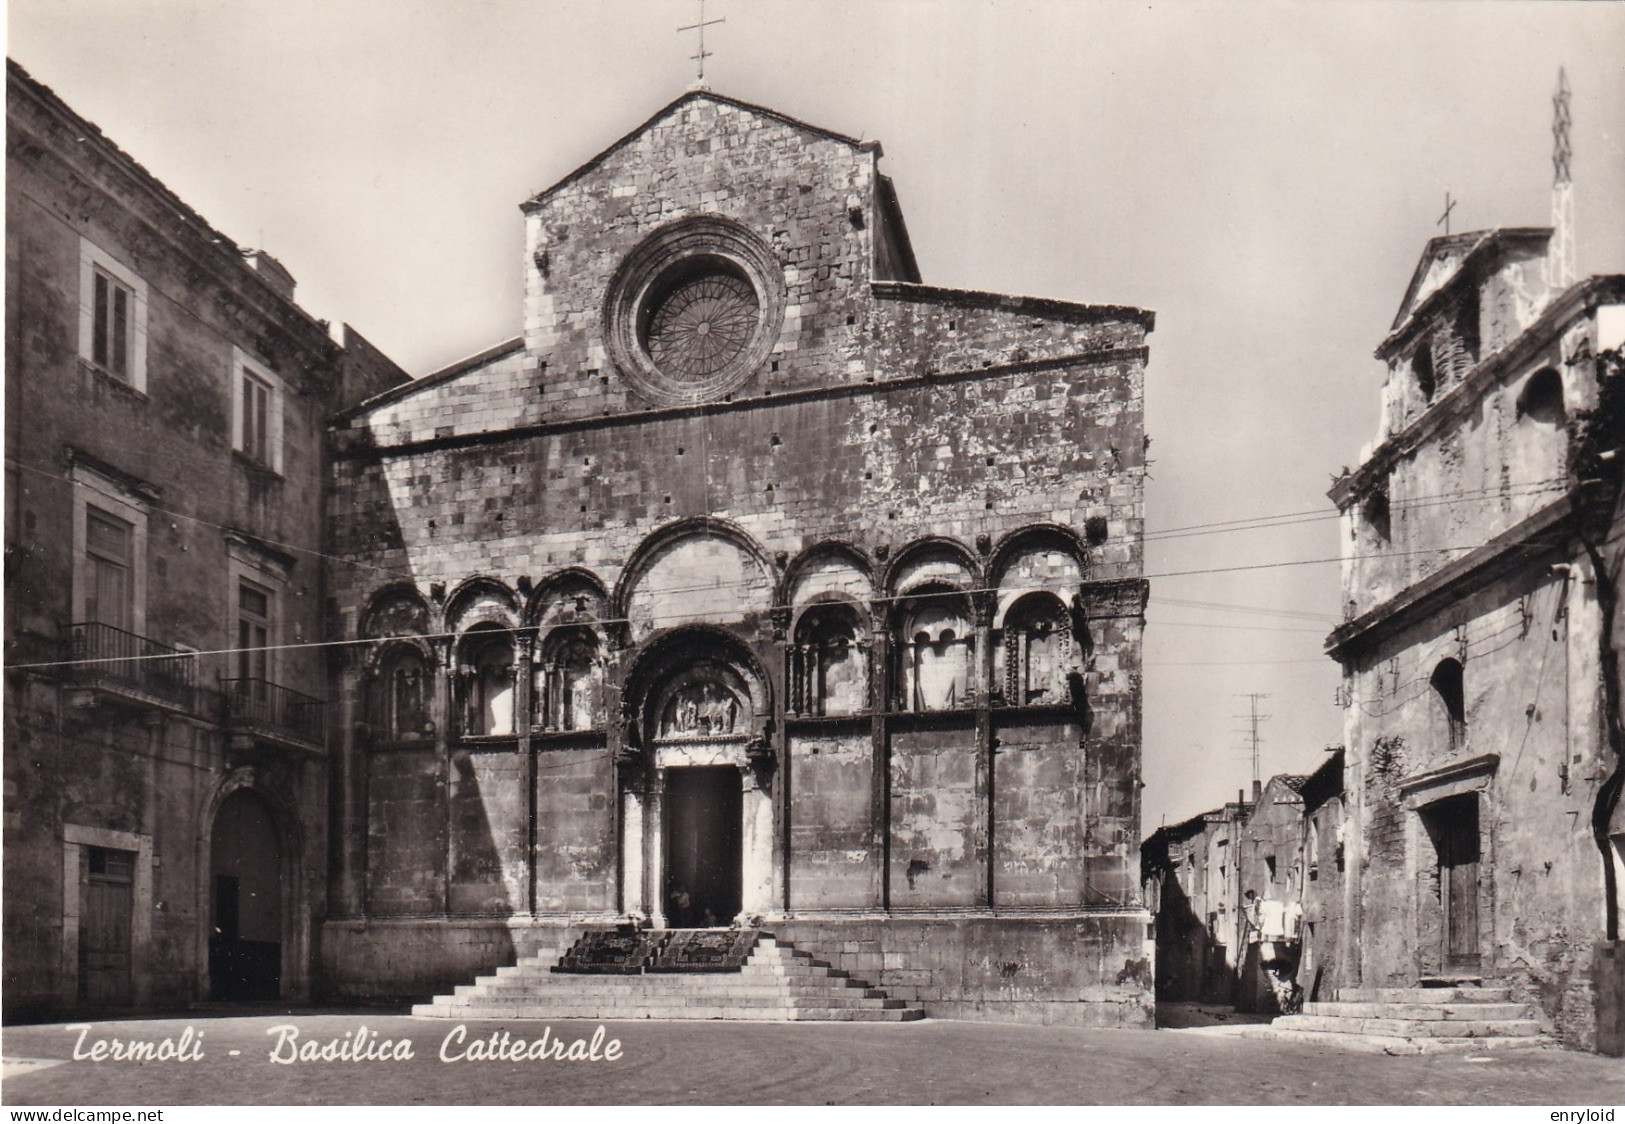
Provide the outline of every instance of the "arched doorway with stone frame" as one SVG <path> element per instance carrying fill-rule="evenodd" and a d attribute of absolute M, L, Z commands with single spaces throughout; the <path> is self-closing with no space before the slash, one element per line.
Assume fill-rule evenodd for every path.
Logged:
<path fill-rule="evenodd" d="M 304 893 L 303 831 L 286 797 L 268 789 L 255 769 L 239 769 L 228 775 L 205 806 L 199 822 L 209 827 L 199 838 L 199 862 L 206 876 L 199 880 L 200 951 L 199 994 L 215 1000 L 305 999 L 309 994 L 308 943 L 309 906 Z"/>
<path fill-rule="evenodd" d="M 771 911 L 774 899 L 773 704 L 766 670 L 745 644 L 723 628 L 693 625 L 656 636 L 633 659 L 624 682 L 620 764 L 622 911 L 648 919 L 657 927 L 724 927 Z"/>

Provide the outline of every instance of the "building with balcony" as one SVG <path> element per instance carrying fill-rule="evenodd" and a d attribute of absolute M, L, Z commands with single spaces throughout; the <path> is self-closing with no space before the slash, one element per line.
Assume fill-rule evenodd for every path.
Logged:
<path fill-rule="evenodd" d="M 1570 1046 L 1595 1045 L 1599 989 L 1615 988 L 1597 975 L 1617 963 L 1625 823 L 1619 805 L 1622 738 L 1619 671 L 1622 508 L 1620 503 L 1625 276 L 1596 276 L 1569 283 L 1551 229 L 1510 228 L 1454 234 L 1429 241 L 1377 356 L 1388 367 L 1378 437 L 1330 491 L 1342 516 L 1345 617 L 1327 645 L 1344 672 L 1346 853 L 1340 982 L 1369 988 L 1497 981 L 1540 1008 L 1551 1030 Z"/>
<path fill-rule="evenodd" d="M 293 301 L 294 279 L 266 253 L 241 250 L 47 88 L 8 65 L 5 417 L 4 1007 L 7 1018 L 175 1005 L 211 997 L 305 999 L 311 990 L 312 931 L 325 913 L 328 776 L 327 659 L 312 644 L 325 633 L 322 537 L 325 421 L 330 413 L 405 377 L 346 327 L 343 347 Z"/>

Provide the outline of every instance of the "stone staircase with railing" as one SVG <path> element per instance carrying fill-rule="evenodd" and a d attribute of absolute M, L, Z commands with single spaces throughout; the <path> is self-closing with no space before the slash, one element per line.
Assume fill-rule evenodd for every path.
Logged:
<path fill-rule="evenodd" d="M 639 971 L 593 974 L 554 970 L 568 959 L 557 949 L 547 949 L 427 1003 L 414 1005 L 412 1014 L 424 1017 L 470 1019 L 585 1019 L 596 1020 L 663 1019 L 870 1021 L 899 1022 L 923 1019 L 925 1013 L 770 935 L 760 934 L 741 966 L 729 969 L 676 972 Z"/>
<path fill-rule="evenodd" d="M 1246 1036 L 1283 1041 L 1313 1042 L 1387 1054 L 1420 1054 L 1554 1046 L 1553 1040 L 1542 1031 L 1537 1010 L 1530 1004 L 1512 1001 L 1510 989 L 1496 985 L 1398 988 L 1341 988 L 1334 1002 L 1306 1002 L 1301 1014 L 1282 1016 L 1267 1025 L 1247 1028 Z"/>

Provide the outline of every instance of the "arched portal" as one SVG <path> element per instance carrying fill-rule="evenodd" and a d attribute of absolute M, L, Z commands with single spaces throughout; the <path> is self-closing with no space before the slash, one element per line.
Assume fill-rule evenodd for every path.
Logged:
<path fill-rule="evenodd" d="M 272 813 L 263 800 L 248 789 L 234 792 L 221 803 L 215 817 L 210 850 L 210 917 L 209 964 L 210 998 L 217 1000 L 255 1000 L 280 998 L 282 979 L 282 942 L 284 929 L 281 846 Z"/>
<path fill-rule="evenodd" d="M 691 629 L 661 637 L 642 652 L 627 680 L 628 729 L 642 767 L 623 791 L 623 846 L 624 908 L 671 927 L 728 926 L 743 916 L 768 911 L 772 898 L 772 836 L 770 704 L 765 677 L 745 648 L 717 630 Z"/>

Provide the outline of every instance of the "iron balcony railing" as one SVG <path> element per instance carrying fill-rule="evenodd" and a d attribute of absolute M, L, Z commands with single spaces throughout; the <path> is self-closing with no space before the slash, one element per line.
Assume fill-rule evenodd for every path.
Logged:
<path fill-rule="evenodd" d="M 222 679 L 220 684 L 225 706 L 225 724 L 229 729 L 244 732 L 257 732 L 319 746 L 323 744 L 325 704 L 320 700 L 263 679 L 254 678 Z"/>
<path fill-rule="evenodd" d="M 68 629 L 69 679 L 78 686 L 107 689 L 153 697 L 183 709 L 191 709 L 195 703 L 197 666 L 193 655 L 101 622 L 72 624 Z"/>

